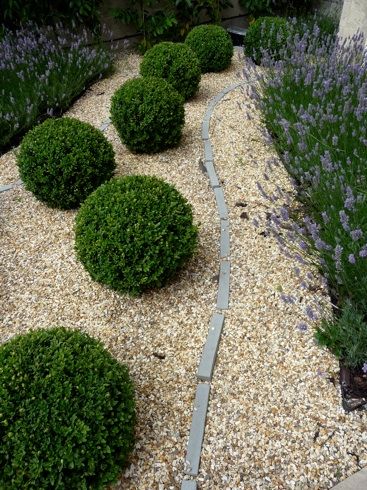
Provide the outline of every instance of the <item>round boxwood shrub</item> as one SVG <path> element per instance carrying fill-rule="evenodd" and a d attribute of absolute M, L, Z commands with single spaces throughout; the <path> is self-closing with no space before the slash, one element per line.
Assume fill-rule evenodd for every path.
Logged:
<path fill-rule="evenodd" d="M 193 96 L 197 91 L 199 86 L 201 75 L 201 71 L 198 58 L 191 48 L 187 45 L 183 43 L 161 42 L 147 51 L 140 66 L 140 72 L 142 76 L 151 76 L 163 78 L 169 82 L 186 100 Z"/>
<path fill-rule="evenodd" d="M 37 198 L 51 207 L 70 209 L 77 207 L 91 192 L 104 182 L 112 177 L 115 168 L 114 153 L 112 146 L 101 132 L 90 124 L 71 118 L 49 119 L 28 132 L 22 141 L 18 157 L 18 164 L 21 178 L 27 190 L 31 191 Z"/>
<path fill-rule="evenodd" d="M 126 367 L 120 364 L 105 350 L 100 342 L 81 332 L 60 327 L 47 330 L 37 330 L 14 338 L 0 346 L 0 488 L 14 490 L 26 488 L 33 489 L 101 489 L 116 480 L 133 447 L 135 414 L 134 390 Z"/>
<path fill-rule="evenodd" d="M 247 56 L 252 58 L 255 62 L 259 64 L 263 56 L 264 49 L 275 60 L 280 59 L 282 50 L 284 49 L 289 32 L 289 27 L 288 22 L 285 18 L 275 17 L 260 17 L 249 26 L 244 38 L 244 51 Z"/>
<path fill-rule="evenodd" d="M 184 101 L 182 97 L 166 80 L 155 77 L 145 77 L 128 80 L 115 92 L 112 98 L 111 109 L 111 119 L 123 143 L 132 151 L 142 153 L 155 153 L 177 145 L 181 138 L 182 129 L 184 124 Z"/>
<path fill-rule="evenodd" d="M 201 25 L 193 28 L 188 34 L 185 41 L 188 46 L 195 52 L 199 60 L 202 73 L 209 72 L 218 72 L 225 69 L 230 65 L 233 53 L 233 44 L 229 33 L 222 27 L 215 25 Z"/>
<path fill-rule="evenodd" d="M 197 245 L 197 228 L 193 223 L 192 209 L 184 197 L 171 185 L 158 178 L 150 176 L 127 176 L 122 178 L 114 179 L 103 185 L 88 197 L 79 210 L 76 220 L 76 248 L 77 256 L 94 280 L 110 286 L 115 290 L 135 296 L 147 289 L 163 286 L 193 254 Z"/>

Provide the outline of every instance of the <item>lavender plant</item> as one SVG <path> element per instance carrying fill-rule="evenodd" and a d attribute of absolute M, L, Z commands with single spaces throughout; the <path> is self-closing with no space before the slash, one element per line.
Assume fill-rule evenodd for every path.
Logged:
<path fill-rule="evenodd" d="M 0 44 L 0 149 L 11 142 L 14 136 L 25 131 L 39 121 L 50 115 L 59 114 L 69 106 L 72 100 L 82 92 L 92 80 L 102 76 L 110 67 L 112 62 L 111 54 L 100 44 L 91 45 L 89 33 L 85 29 L 77 34 L 59 25 L 55 27 L 38 27 L 31 24 L 14 32 L 6 30 Z"/>
<path fill-rule="evenodd" d="M 351 318 L 358 319 L 353 327 L 367 331 L 366 317 L 367 313 L 367 172 L 366 168 L 367 150 L 367 61 L 363 35 L 357 34 L 348 42 L 343 42 L 332 36 L 323 36 L 320 44 L 319 28 L 315 25 L 312 30 L 305 30 L 301 37 L 299 29 L 291 31 L 280 57 L 280 61 L 275 61 L 264 53 L 262 62 L 268 69 L 257 75 L 257 83 L 253 87 L 253 99 L 262 112 L 266 126 L 274 141 L 283 162 L 293 180 L 299 203 L 298 207 L 287 205 L 272 213 L 271 222 L 282 248 L 291 246 L 293 257 L 300 261 L 313 262 L 326 279 L 334 305 L 335 319 L 325 319 L 317 331 L 317 340 L 326 345 L 351 365 L 361 361 L 367 350 L 356 343 L 364 336 L 353 336 L 349 330 L 348 338 L 345 333 Z M 333 343 L 336 337 L 343 348 L 337 349 Z M 269 196 L 273 202 L 284 196 Z M 254 70 L 247 70 L 247 75 L 253 75 Z M 359 356 L 353 355 L 356 350 Z"/>

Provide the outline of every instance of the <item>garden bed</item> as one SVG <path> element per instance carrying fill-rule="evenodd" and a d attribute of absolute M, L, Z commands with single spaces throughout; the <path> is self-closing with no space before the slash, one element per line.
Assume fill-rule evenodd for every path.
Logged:
<path fill-rule="evenodd" d="M 328 488 L 366 464 L 360 450 L 367 437 L 365 412 L 345 413 L 341 407 L 337 360 L 314 344 L 312 331 L 300 331 L 296 326 L 305 319 L 304 308 L 312 297 L 328 305 L 328 297 L 317 276 L 312 279 L 313 292 L 300 290 L 294 265 L 280 254 L 275 240 L 267 234 L 265 225 L 269 204 L 258 192 L 257 181 L 268 191 L 274 184 L 264 179 L 265 161 L 276 153 L 264 143 L 259 122 L 245 119 L 243 103 L 246 96 L 239 88 L 224 97 L 212 116 L 211 134 L 217 171 L 222 181 L 230 214 L 231 238 L 231 305 L 227 316 L 215 371 L 198 484 L 206 489 L 241 488 Z M 140 174 L 156 175 L 174 184 L 193 206 L 195 221 L 199 224 L 200 247 L 197 255 L 175 281 L 161 290 L 148 293 L 137 299 L 122 296 L 92 281 L 74 255 L 74 212 L 49 209 L 21 187 L 0 194 L 1 208 L 1 308 L 0 341 L 33 328 L 57 325 L 79 328 L 100 339 L 116 358 L 127 365 L 136 386 L 138 423 L 136 447 L 130 464 L 114 489 L 177 489 L 183 477 L 184 459 L 196 382 L 195 373 L 207 332 L 207 326 L 215 305 L 218 268 L 219 228 L 214 197 L 202 168 L 201 124 L 208 101 L 223 88 L 239 80 L 243 61 L 236 53 L 231 67 L 222 73 L 203 75 L 198 95 L 185 105 L 186 119 L 182 142 L 178 148 L 153 155 L 134 155 L 122 145 L 113 127 L 109 126 L 104 132 L 116 149 L 117 175 Z M 66 114 L 99 126 L 109 117 L 109 98 L 124 81 L 138 74 L 140 56 L 122 53 L 114 75 L 93 85 Z M 0 184 L 7 184 L 19 179 L 13 151 L 0 158 Z M 282 187 L 289 190 L 286 172 L 279 168 L 272 178 Z M 285 304 L 280 294 L 296 294 L 298 306 Z M 254 218 L 261 222 L 258 229 L 251 223 Z"/>

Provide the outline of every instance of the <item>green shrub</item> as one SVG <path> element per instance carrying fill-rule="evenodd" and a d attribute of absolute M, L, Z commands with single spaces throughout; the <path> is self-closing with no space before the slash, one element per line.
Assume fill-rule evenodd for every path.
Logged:
<path fill-rule="evenodd" d="M 361 367 L 367 360 L 367 326 L 364 315 L 351 303 L 346 303 L 342 310 L 339 317 L 335 316 L 329 319 L 322 319 L 320 323 L 316 328 L 315 335 L 316 340 L 320 346 L 325 346 L 345 365 L 351 368 Z"/>
<path fill-rule="evenodd" d="M 308 12 L 312 6 L 313 0 L 239 0 L 240 5 L 245 9 L 246 13 L 254 16 L 265 15 L 270 15 L 276 13 L 283 15 L 297 15 Z"/>
<path fill-rule="evenodd" d="M 244 51 L 247 56 L 252 58 L 256 63 L 260 63 L 263 56 L 264 49 L 274 59 L 279 59 L 284 48 L 289 32 L 289 28 L 287 20 L 285 18 L 277 17 L 260 17 L 249 26 L 244 38 Z"/>
<path fill-rule="evenodd" d="M 72 118 L 60 118 L 47 120 L 27 133 L 22 142 L 18 156 L 18 162 L 20 174 L 27 190 L 31 191 L 37 198 L 51 207 L 66 209 L 75 208 L 96 188 L 105 181 L 111 178 L 115 169 L 114 154 L 112 146 L 100 131 L 89 124 Z"/>
<path fill-rule="evenodd" d="M 62 489 L 69 490 L 101 489 L 116 480 L 126 462 L 134 441 L 135 406 L 133 386 L 126 367 L 120 364 L 105 350 L 100 342 L 83 333 L 59 327 L 48 330 L 37 330 L 15 338 L 0 346 L 0 488 L 9 490 L 30 489 Z"/>
<path fill-rule="evenodd" d="M 99 78 L 112 67 L 112 51 L 106 48 L 101 41 L 87 31 L 66 29 L 61 26 L 42 26 L 28 25 L 13 31 L 5 29 L 0 42 L 0 150 L 19 143 L 19 137 L 32 127 L 50 115 L 58 116 L 68 108 L 73 100 L 77 97 L 95 80 Z"/>
<path fill-rule="evenodd" d="M 228 32 L 222 27 L 215 25 L 201 25 L 193 28 L 186 37 L 186 44 L 195 52 L 199 59 L 201 70 L 203 73 L 208 72 L 218 72 L 225 69 L 230 65 L 233 53 L 233 46 L 231 38 Z"/>
<path fill-rule="evenodd" d="M 184 102 L 182 96 L 167 82 L 163 79 L 152 77 L 145 77 L 128 80 L 117 90 L 112 98 L 111 109 L 111 119 L 122 141 L 131 151 L 149 153 L 154 153 L 175 146 L 179 143 L 184 123 Z"/>
<path fill-rule="evenodd" d="M 171 185 L 155 177 L 145 176 L 129 176 L 109 181 L 90 195 L 80 208 L 76 221 L 76 248 L 77 256 L 91 275 L 93 279 L 107 285 L 120 292 L 137 295 L 150 288 L 163 286 L 193 254 L 197 245 L 197 228 L 193 224 L 192 209 L 184 197 Z"/>
<path fill-rule="evenodd" d="M 183 43 L 163 42 L 156 45 L 146 52 L 140 67 L 140 72 L 142 76 L 151 76 L 163 78 L 168 82 L 187 100 L 197 92 L 201 76 L 201 72 L 198 58 L 191 48 Z"/>
<path fill-rule="evenodd" d="M 75 24 L 82 24 L 97 29 L 100 24 L 99 13 L 99 7 L 102 0 L 75 0 L 69 1 L 55 0 L 52 2 L 45 0 L 2 0 L 2 7 L 0 10 L 0 23 L 8 27 L 13 28 L 32 21 L 42 25 L 44 24 L 49 25 L 62 22 L 69 24 L 75 28 Z"/>

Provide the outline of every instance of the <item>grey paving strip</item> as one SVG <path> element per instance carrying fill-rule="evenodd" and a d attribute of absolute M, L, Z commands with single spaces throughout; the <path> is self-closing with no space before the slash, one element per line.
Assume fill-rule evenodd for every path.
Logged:
<path fill-rule="evenodd" d="M 220 340 L 225 318 L 224 311 L 229 309 L 230 281 L 230 234 L 228 210 L 225 200 L 223 189 L 217 175 L 215 168 L 213 151 L 209 135 L 210 119 L 216 106 L 227 93 L 249 82 L 241 81 L 224 89 L 209 101 L 203 120 L 201 134 L 204 147 L 204 167 L 215 195 L 220 225 L 220 266 L 217 301 L 216 307 L 217 311 L 213 312 L 206 341 L 203 350 L 197 373 L 198 382 L 186 455 L 184 472 L 188 475 L 196 477 L 199 471 L 201 453 L 205 429 L 206 417 L 208 408 L 211 383 Z M 181 490 L 197 490 L 196 480 L 182 480 Z"/>
<path fill-rule="evenodd" d="M 228 220 L 228 211 L 224 196 L 223 188 L 220 186 L 214 188 L 215 197 L 216 199 L 219 216 L 221 220 Z"/>
<path fill-rule="evenodd" d="M 221 220 L 221 224 L 220 243 L 220 258 L 222 259 L 230 256 L 230 246 L 229 225 L 229 221 L 227 220 Z"/>
<path fill-rule="evenodd" d="M 220 310 L 225 310 L 229 309 L 229 303 L 230 281 L 230 264 L 229 260 L 221 260 L 220 265 L 219 282 L 217 300 L 217 308 Z"/>
<path fill-rule="evenodd" d="M 198 379 L 202 381 L 211 381 L 219 344 L 221 334 L 224 322 L 224 315 L 221 313 L 214 312 L 210 323 L 208 335 L 203 351 L 197 374 Z"/>
<path fill-rule="evenodd" d="M 111 123 L 112 122 L 110 118 L 107 119 L 107 120 L 102 123 L 100 127 L 99 126 L 100 131 L 104 132 L 109 126 Z"/>
<path fill-rule="evenodd" d="M 4 185 L 0 185 L 0 193 L 3 192 L 10 190 L 18 186 L 23 185 L 22 181 L 20 180 L 16 181 L 16 182 Z M 104 132 L 109 126 L 111 123 L 112 122 L 110 118 L 107 119 L 107 120 L 102 123 L 100 127 L 99 126 L 100 131 Z"/>
<path fill-rule="evenodd" d="M 367 468 L 365 467 L 345 480 L 333 487 L 333 490 L 367 490 Z"/>
<path fill-rule="evenodd" d="M 0 193 L 3 192 L 10 190 L 18 186 L 22 186 L 23 184 L 21 180 L 17 180 L 16 182 L 5 185 L 0 185 Z"/>
<path fill-rule="evenodd" d="M 187 450 L 185 465 L 185 473 L 192 476 L 197 476 L 199 468 L 202 444 L 204 436 L 206 418 L 208 406 L 210 390 L 210 384 L 204 383 L 199 383 L 197 386 L 192 419 Z"/>
<path fill-rule="evenodd" d="M 197 484 L 195 480 L 184 480 L 182 483 L 181 490 L 197 490 Z"/>
<path fill-rule="evenodd" d="M 210 160 L 205 162 L 205 168 L 209 178 L 210 182 L 211 185 L 213 189 L 216 187 L 220 187 L 220 183 L 216 174 L 214 166 L 213 161 Z"/>
<path fill-rule="evenodd" d="M 213 161 L 213 156 L 212 147 L 210 141 L 211 140 L 204 140 L 204 155 L 205 163 L 208 161 Z"/>

